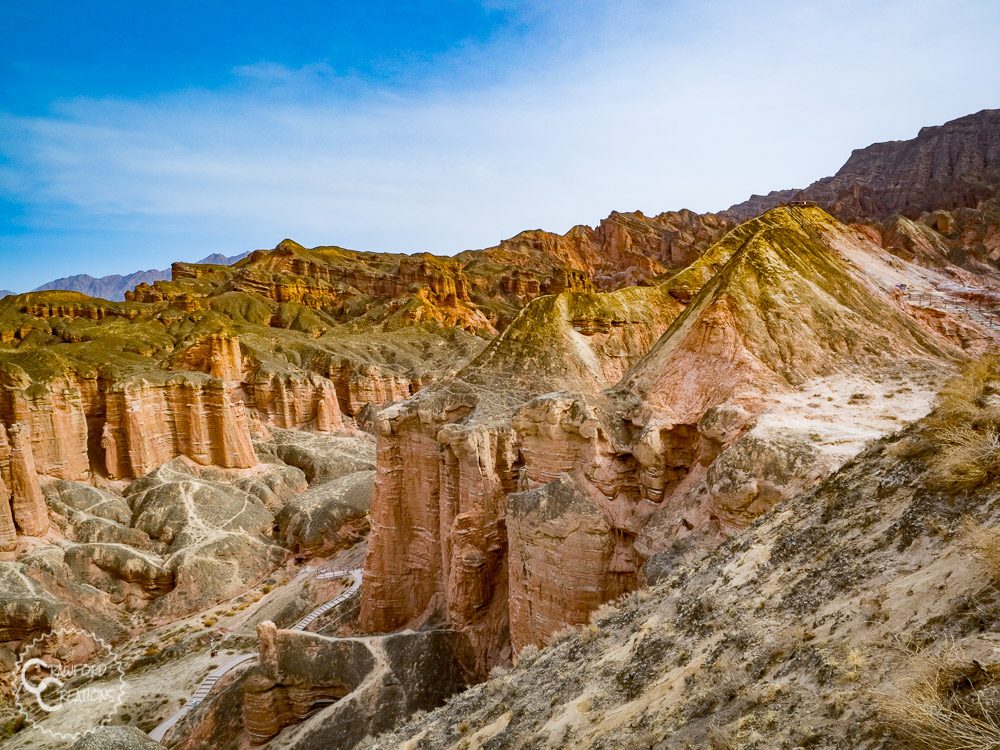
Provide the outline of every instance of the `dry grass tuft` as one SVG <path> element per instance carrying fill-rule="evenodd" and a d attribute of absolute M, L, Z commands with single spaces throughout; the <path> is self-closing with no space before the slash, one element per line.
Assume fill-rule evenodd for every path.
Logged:
<path fill-rule="evenodd" d="M 936 653 L 914 655 L 915 672 L 908 684 L 892 694 L 883 694 L 876 697 L 883 722 L 890 731 L 914 750 L 995 750 L 1000 747 L 1000 681 L 955 646 L 949 646 Z"/>
<path fill-rule="evenodd" d="M 964 522 L 963 527 L 964 534 L 961 540 L 961 546 L 986 567 L 994 581 L 1000 581 L 1000 529 L 987 527 L 967 517 Z"/>
<path fill-rule="evenodd" d="M 970 364 L 963 373 L 947 382 L 939 393 L 934 410 L 928 419 L 920 440 L 929 468 L 929 483 L 939 489 L 956 492 L 974 489 L 991 479 L 1000 476 L 1000 394 L 997 387 L 1000 382 L 1000 356 L 989 355 Z"/>

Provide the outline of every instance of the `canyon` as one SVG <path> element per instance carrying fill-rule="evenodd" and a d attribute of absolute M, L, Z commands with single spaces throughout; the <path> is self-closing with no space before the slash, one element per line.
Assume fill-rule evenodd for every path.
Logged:
<path fill-rule="evenodd" d="M 170 279 L 143 280 L 114 301 L 62 289 L 7 296 L 0 300 L 0 671 L 13 675 L 22 649 L 47 632 L 76 628 L 115 645 L 131 691 L 113 720 L 147 732 L 166 718 L 224 655 L 257 654 L 232 672 L 163 738 L 174 748 L 327 747 L 332 735 L 340 747 L 596 747 L 627 735 L 624 719 L 589 728 L 582 702 L 691 713 L 689 704 L 651 692 L 687 683 L 707 692 L 711 685 L 690 664 L 716 664 L 721 634 L 746 629 L 761 649 L 764 616 L 792 629 L 791 608 L 772 602 L 784 590 L 804 591 L 808 553 L 839 556 L 836 573 L 848 578 L 842 552 L 823 552 L 814 537 L 826 522 L 865 545 L 864 565 L 883 564 L 889 544 L 869 528 L 853 528 L 849 511 L 875 491 L 859 466 L 887 478 L 904 438 L 932 424 L 952 377 L 996 347 L 1000 317 L 1000 121 L 995 110 L 921 130 L 916 139 L 857 150 L 837 174 L 800 191 L 779 191 L 714 214 L 614 212 L 595 227 L 577 226 L 562 235 L 530 229 L 489 248 L 446 255 L 376 253 L 284 241 L 228 263 L 174 263 Z M 18 720 L 16 683 L 5 678 L 0 692 L 0 743 L 8 748 L 60 747 L 42 726 L 75 728 L 74 719 Z M 360 595 L 320 618 L 311 633 L 291 629 L 305 613 L 336 597 L 343 582 L 317 580 L 315 569 L 364 569 Z M 929 478 L 910 464 L 902 484 L 878 485 L 891 507 L 877 528 L 934 512 L 908 508 Z M 922 545 L 953 557 L 957 520 L 949 516 L 943 541 L 921 525 Z M 922 599 L 886 614 L 885 622 L 919 616 L 927 629 L 938 610 Z M 543 684 L 558 685 L 561 669 L 569 680 L 544 711 L 522 705 Z M 616 691 L 599 691 L 585 672 L 588 658 L 618 681 Z M 817 646 L 836 643 L 832 615 L 816 618 Z M 72 663 L 95 653 L 95 641 L 48 655 Z M 924 559 L 912 551 L 885 568 L 899 578 Z M 704 746 L 706 728 L 676 719 L 687 741 Z M 764 548 L 775 566 L 794 559 L 796 566 L 765 575 Z M 826 726 L 822 747 L 848 739 Z M 854 622 L 851 645 L 873 647 Z M 129 748 L 146 741 L 108 729 Z M 655 638 L 643 634 L 668 619 L 672 625 Z M 988 387 L 976 408 L 990 409 Z M 464 739 L 453 727 L 472 721 Z M 833 700 L 811 683 L 802 689 Z"/>

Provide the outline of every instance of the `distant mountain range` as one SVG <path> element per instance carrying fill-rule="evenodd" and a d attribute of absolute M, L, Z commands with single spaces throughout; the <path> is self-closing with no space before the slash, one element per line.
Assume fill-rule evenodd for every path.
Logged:
<path fill-rule="evenodd" d="M 30 291 L 64 290 L 81 292 L 90 296 L 117 301 L 125 300 L 125 292 L 144 282 L 150 284 L 158 281 L 171 279 L 171 269 L 153 270 L 142 270 L 126 275 L 110 275 L 98 278 L 87 274 L 82 274 L 55 279 Z M 241 254 L 229 257 L 216 253 L 202 259 L 197 263 L 224 265 L 230 265 L 248 256 L 249 251 Z M 0 290 L 0 297 L 15 293 L 5 290 Z"/>

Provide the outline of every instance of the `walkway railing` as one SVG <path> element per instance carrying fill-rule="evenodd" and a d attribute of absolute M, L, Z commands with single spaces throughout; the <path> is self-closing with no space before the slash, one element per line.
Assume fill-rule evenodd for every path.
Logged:
<path fill-rule="evenodd" d="M 149 733 L 149 738 L 161 743 L 167 732 L 204 700 L 222 677 L 238 667 L 258 657 L 256 652 L 235 655 L 208 674 L 183 706 Z M 327 571 L 321 570 L 317 572 L 316 579 L 329 580 L 351 576 L 351 584 L 346 590 L 331 600 L 315 608 L 292 626 L 290 630 L 303 631 L 318 618 L 354 596 L 360 590 L 363 575 L 362 570 L 358 569 Z"/>

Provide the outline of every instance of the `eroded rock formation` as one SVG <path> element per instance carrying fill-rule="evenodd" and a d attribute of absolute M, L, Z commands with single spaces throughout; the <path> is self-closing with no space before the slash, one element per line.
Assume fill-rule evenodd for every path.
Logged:
<path fill-rule="evenodd" d="M 106 393 L 106 421 L 102 439 L 105 443 L 106 456 L 116 459 L 115 463 L 106 460 L 107 474 L 112 477 L 140 477 L 180 454 L 200 463 L 231 468 L 248 468 L 256 463 L 245 413 L 242 404 L 236 402 L 230 390 L 221 381 L 178 378 L 162 384 L 139 381 L 125 381 Z"/>
<path fill-rule="evenodd" d="M 817 208 L 779 209 L 737 229 L 664 285 L 602 295 L 566 294 L 540 299 L 526 308 L 497 341 L 453 379 L 438 384 L 381 414 L 373 521 L 361 610 L 363 625 L 379 632 L 439 618 L 470 636 L 482 669 L 505 658 L 506 646 L 540 642 L 563 623 L 581 622 L 596 605 L 638 585 L 644 558 L 692 533 L 726 534 L 747 524 L 784 496 L 834 468 L 809 444 L 784 445 L 744 435 L 772 398 L 844 366 L 879 368 L 905 358 L 945 363 L 963 358 L 957 346 L 920 322 L 889 290 L 907 271 L 863 234 L 842 225 Z M 659 531 L 636 541 L 654 521 Z"/>
<path fill-rule="evenodd" d="M 21 533 L 30 536 L 42 536 L 49 527 L 48 515 L 35 466 L 29 434 L 26 428 L 20 423 L 14 423 L 6 428 L 6 432 L 0 425 L 0 471 L 10 489 L 10 507 L 14 522 Z"/>

